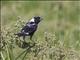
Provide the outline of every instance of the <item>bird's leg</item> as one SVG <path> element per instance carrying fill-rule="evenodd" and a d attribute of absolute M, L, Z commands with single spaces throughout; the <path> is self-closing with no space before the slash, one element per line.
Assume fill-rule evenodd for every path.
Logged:
<path fill-rule="evenodd" d="M 33 36 L 33 35 L 31 35 L 30 38 L 31 41 Z"/>
<path fill-rule="evenodd" d="M 36 41 L 32 40 L 33 35 L 34 34 L 30 35 L 30 39 L 34 45 L 35 42 Z"/>
<path fill-rule="evenodd" d="M 23 48 L 26 47 L 25 35 L 24 34 L 23 39 L 24 40 L 22 46 Z"/>
<path fill-rule="evenodd" d="M 23 39 L 25 43 L 25 36 L 23 36 Z"/>

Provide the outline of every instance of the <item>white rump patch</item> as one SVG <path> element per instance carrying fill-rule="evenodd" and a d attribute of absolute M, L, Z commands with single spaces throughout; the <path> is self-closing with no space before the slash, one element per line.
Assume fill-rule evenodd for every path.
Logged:
<path fill-rule="evenodd" d="M 30 33 L 25 33 L 28 35 Z"/>

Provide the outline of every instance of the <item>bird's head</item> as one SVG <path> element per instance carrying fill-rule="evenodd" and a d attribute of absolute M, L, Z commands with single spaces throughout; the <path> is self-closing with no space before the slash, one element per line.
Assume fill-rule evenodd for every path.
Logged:
<path fill-rule="evenodd" d="M 33 17 L 30 21 L 30 22 L 34 22 L 34 23 L 38 24 L 42 19 L 40 16 L 37 16 Z"/>
<path fill-rule="evenodd" d="M 37 24 L 43 19 L 39 16 L 35 16 L 34 18 L 34 22 Z"/>

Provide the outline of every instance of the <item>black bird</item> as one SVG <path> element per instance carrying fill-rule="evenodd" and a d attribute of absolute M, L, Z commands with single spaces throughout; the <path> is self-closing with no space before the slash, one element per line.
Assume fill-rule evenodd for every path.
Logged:
<path fill-rule="evenodd" d="M 21 37 L 22 35 L 23 39 L 24 40 L 25 40 L 25 36 L 30 36 L 30 38 L 31 40 L 33 36 L 35 31 L 37 30 L 38 24 L 42 19 L 41 17 L 37 16 L 34 17 L 28 22 L 26 24 L 21 30 L 20 33 L 14 34 L 17 35 L 19 37 Z"/>

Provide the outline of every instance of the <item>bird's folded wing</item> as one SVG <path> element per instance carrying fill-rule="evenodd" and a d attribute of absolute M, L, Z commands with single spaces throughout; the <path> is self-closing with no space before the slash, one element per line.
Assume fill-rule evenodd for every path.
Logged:
<path fill-rule="evenodd" d="M 21 31 L 22 32 L 28 33 L 32 33 L 32 32 L 36 31 L 37 26 L 35 25 L 26 25 L 28 26 L 24 26 Z"/>

